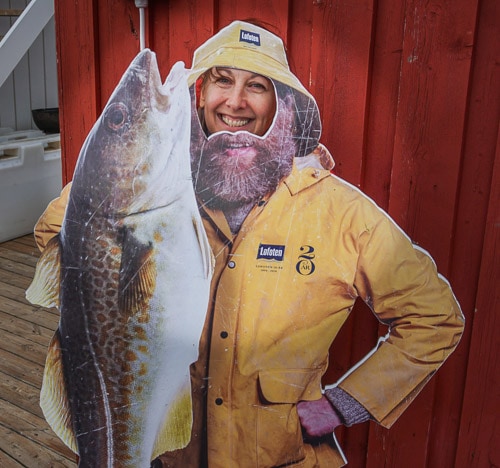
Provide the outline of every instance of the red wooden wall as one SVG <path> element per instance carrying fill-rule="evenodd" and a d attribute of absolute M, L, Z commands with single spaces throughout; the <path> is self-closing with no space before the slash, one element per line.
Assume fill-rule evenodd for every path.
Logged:
<path fill-rule="evenodd" d="M 323 115 L 323 141 L 335 155 L 336 173 L 363 189 L 389 213 L 417 243 L 432 253 L 439 269 L 450 281 L 466 315 L 467 328 L 459 348 L 390 431 L 370 423 L 342 431 L 341 438 L 352 467 L 479 467 L 500 466 L 499 381 L 499 261 L 497 252 L 500 209 L 500 146 L 499 127 L 500 105 L 500 3 L 496 0 L 346 0 L 151 0 L 147 13 L 147 45 L 157 53 L 163 76 L 174 62 L 182 59 L 189 67 L 194 48 L 233 19 L 255 19 L 265 22 L 285 40 L 293 70 L 316 97 Z M 69 182 L 81 144 L 128 63 L 139 50 L 139 14 L 132 0 L 55 1 L 64 177 Z M 334 345 L 328 379 L 334 380 L 373 347 L 378 325 L 365 308 L 360 305 Z"/>

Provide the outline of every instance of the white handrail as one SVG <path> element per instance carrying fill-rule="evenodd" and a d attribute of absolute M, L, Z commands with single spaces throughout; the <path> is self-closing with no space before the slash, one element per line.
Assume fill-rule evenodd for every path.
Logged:
<path fill-rule="evenodd" d="M 5 82 L 21 59 L 25 54 L 54 14 L 54 0 L 32 0 L 4 37 L 0 42 L 0 87 Z"/>

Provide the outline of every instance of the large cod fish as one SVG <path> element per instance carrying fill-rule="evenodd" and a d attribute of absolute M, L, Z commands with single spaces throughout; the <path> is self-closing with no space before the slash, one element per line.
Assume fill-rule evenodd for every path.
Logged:
<path fill-rule="evenodd" d="M 27 291 L 27 299 L 45 307 L 58 306 L 61 315 L 58 328 L 49 347 L 41 395 L 41 404 L 45 417 L 58 436 L 79 455 L 79 467 L 149 467 L 151 460 L 161 453 L 184 447 L 191 438 L 192 415 L 189 366 L 198 357 L 198 344 L 207 308 L 213 258 L 197 207 L 191 180 L 189 148 L 190 134 L 190 100 L 184 64 L 176 63 L 162 86 L 155 54 L 146 48 L 131 63 L 83 145 L 77 164 L 61 232 L 51 240 L 39 261 L 33 282 Z"/>

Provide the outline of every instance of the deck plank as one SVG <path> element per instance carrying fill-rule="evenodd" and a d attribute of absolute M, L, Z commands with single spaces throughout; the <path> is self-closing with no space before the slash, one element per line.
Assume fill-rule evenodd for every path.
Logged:
<path fill-rule="evenodd" d="M 43 467 L 75 467 L 75 462 L 69 460 L 58 453 L 40 444 L 0 423 L 0 450 L 6 453 L 23 465 L 21 466 L 42 468 Z"/>
<path fill-rule="evenodd" d="M 3 268 L 3 263 L 0 258 L 0 281 L 12 286 L 20 288 L 24 291 L 31 283 L 31 276 L 22 275 L 8 270 Z"/>
<path fill-rule="evenodd" d="M 55 330 L 59 321 L 58 315 L 54 314 L 42 307 L 13 300 L 7 297 L 3 297 L 0 309 L 3 312 L 11 315 L 19 319 Z"/>
<path fill-rule="evenodd" d="M 39 253 L 31 234 L 5 242 L 0 244 L 0 464 L 1 468 L 62 467 L 74 468 L 76 464 L 76 457 L 53 432 L 45 420 L 39 404 L 39 396 L 47 347 L 59 321 L 58 310 L 44 308 L 32 305 L 25 299 L 25 290 L 31 283 Z"/>
<path fill-rule="evenodd" d="M 36 251 L 28 247 L 28 252 L 24 252 L 19 250 L 14 250 L 0 243 L 0 257 L 20 264 L 29 266 L 34 268 L 38 260 L 38 255 L 35 255 Z"/>
<path fill-rule="evenodd" d="M 33 414 L 9 402 L 0 400 L 0 411 L 4 412 L 7 416 L 3 422 L 7 424 L 19 434 L 30 440 L 50 449 L 52 451 L 59 452 L 62 457 L 71 460 L 73 453 L 69 448 L 65 448 L 63 454 L 60 444 L 60 440 L 52 431 L 45 427 L 45 423 L 44 418 Z"/>
<path fill-rule="evenodd" d="M 0 310 L 0 336 L 3 341 L 6 332 L 18 335 L 26 339 L 27 344 L 32 342 L 47 346 L 53 334 L 53 329 L 39 325 L 35 323 L 23 320 L 16 319 L 13 315 L 5 313 Z"/>
<path fill-rule="evenodd" d="M 23 465 L 21 464 L 16 460 L 11 457 L 0 449 L 0 466 L 6 468 L 23 468 Z"/>
<path fill-rule="evenodd" d="M 43 418 L 42 410 L 39 403 L 40 391 L 39 387 L 36 385 L 31 385 L 1 371 L 0 372 L 0 393 L 5 401 L 12 403 L 26 411 L 40 418 Z"/>

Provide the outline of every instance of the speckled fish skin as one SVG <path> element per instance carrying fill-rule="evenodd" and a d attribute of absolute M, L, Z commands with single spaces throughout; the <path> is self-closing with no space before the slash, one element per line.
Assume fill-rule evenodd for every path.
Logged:
<path fill-rule="evenodd" d="M 181 448 L 189 442 L 191 425 L 189 378 L 189 365 L 197 359 L 198 343 L 206 313 L 213 260 L 195 201 L 189 164 L 190 98 L 183 64 L 176 64 L 162 86 L 154 53 L 145 49 L 131 64 L 86 140 L 79 157 L 59 242 L 60 268 L 60 322 L 51 351 L 55 356 L 59 347 L 72 429 L 82 467 L 149 467 L 151 459 L 163 451 Z M 56 433 L 64 433 L 60 416 L 52 417 L 54 402 L 41 404 Z M 47 389 L 57 386 L 57 372 L 46 369 L 44 385 Z"/>

